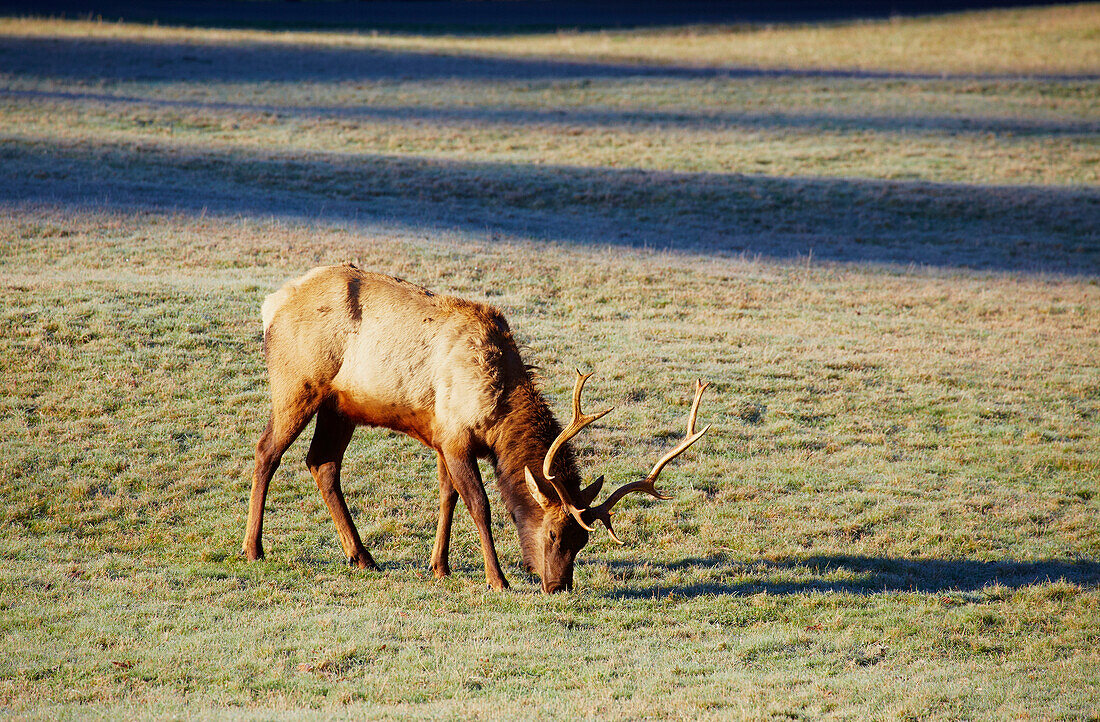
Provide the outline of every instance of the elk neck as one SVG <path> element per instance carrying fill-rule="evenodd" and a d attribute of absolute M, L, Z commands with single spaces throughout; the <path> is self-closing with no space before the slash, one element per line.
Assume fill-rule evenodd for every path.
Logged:
<path fill-rule="evenodd" d="M 556 499 L 556 491 L 543 481 L 542 466 L 547 451 L 562 429 L 542 395 L 529 380 L 512 387 L 506 397 L 504 414 L 487 439 L 502 498 L 517 526 L 525 560 L 529 560 L 535 530 L 541 523 L 544 512 L 528 491 L 523 468 L 529 467 L 545 495 Z M 560 478 L 571 492 L 577 493 L 580 477 L 570 446 L 566 442 L 555 456 L 553 470 L 556 478 Z"/>

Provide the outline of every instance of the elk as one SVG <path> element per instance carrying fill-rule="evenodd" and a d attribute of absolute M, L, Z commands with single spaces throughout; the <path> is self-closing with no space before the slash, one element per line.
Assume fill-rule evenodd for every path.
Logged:
<path fill-rule="evenodd" d="M 449 575 L 449 535 L 458 496 L 463 500 L 479 533 L 487 585 L 498 590 L 508 588 L 492 539 L 489 505 L 476 459 L 489 458 L 495 470 L 500 494 L 517 528 L 525 567 L 540 578 L 545 593 L 572 589 L 575 556 L 588 541 L 595 521 L 601 521 L 620 545 L 611 524 L 612 507 L 629 492 L 643 492 L 659 499 L 670 499 L 653 486 L 663 467 L 709 430 L 694 431 L 703 383 L 697 382 L 684 440 L 660 459 L 646 478 L 622 485 L 601 504 L 593 505 L 604 478 L 583 487 L 569 440 L 612 409 L 588 416 L 581 411 L 581 392 L 588 375 L 577 372 L 572 401 L 572 421 L 562 430 L 521 357 L 504 316 L 491 306 L 433 293 L 406 281 L 344 265 L 316 268 L 267 297 L 262 307 L 264 346 L 272 406 L 269 421 L 258 442 L 243 549 L 249 561 L 264 557 L 261 540 L 264 506 L 269 483 L 285 451 L 315 415 L 317 424 L 305 461 L 328 507 L 349 563 L 377 570 L 377 564 L 360 539 L 341 490 L 340 473 L 343 456 L 357 425 L 383 427 L 407 434 L 437 452 L 439 513 L 431 566 L 437 578 Z"/>

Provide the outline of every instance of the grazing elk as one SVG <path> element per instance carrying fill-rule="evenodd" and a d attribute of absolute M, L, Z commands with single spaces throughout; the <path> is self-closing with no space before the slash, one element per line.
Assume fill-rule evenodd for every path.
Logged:
<path fill-rule="evenodd" d="M 487 583 L 496 590 L 508 587 L 493 544 L 488 503 L 476 459 L 490 458 L 496 472 L 500 493 L 517 527 L 525 566 L 540 576 L 544 593 L 571 589 L 575 556 L 587 542 L 595 520 L 603 522 L 617 543 L 610 519 L 612 507 L 626 494 L 638 490 L 665 500 L 653 485 L 663 466 L 707 432 L 693 429 L 704 384 L 697 382 L 684 440 L 661 459 L 645 479 L 625 484 L 600 505 L 592 505 L 602 485 L 602 476 L 584 489 L 568 441 L 586 426 L 610 411 L 585 416 L 579 406 L 586 375 L 577 372 L 570 424 L 562 431 L 522 360 L 505 319 L 494 307 L 433 293 L 408 282 L 346 265 L 316 268 L 267 297 L 263 305 L 264 344 L 272 401 L 271 418 L 257 445 L 244 550 L 250 561 L 262 557 L 262 521 L 268 484 L 284 452 L 316 414 L 316 430 L 305 460 L 333 517 L 346 556 L 361 568 L 377 568 L 374 559 L 362 544 L 339 485 L 341 461 L 356 425 L 381 426 L 408 434 L 437 452 L 440 509 L 431 565 L 437 578 L 450 574 L 448 559 L 450 531 L 457 498 L 462 497 L 479 532 Z"/>

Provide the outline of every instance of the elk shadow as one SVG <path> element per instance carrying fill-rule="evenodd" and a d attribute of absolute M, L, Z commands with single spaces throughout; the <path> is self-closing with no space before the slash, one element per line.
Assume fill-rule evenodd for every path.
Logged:
<path fill-rule="evenodd" d="M 1033 561 L 999 560 L 994 561 L 881 557 L 854 555 L 823 555 L 752 561 L 737 560 L 725 554 L 715 554 L 705 557 L 691 557 L 667 564 L 647 564 L 642 579 L 637 571 L 639 565 L 629 562 L 612 562 L 608 564 L 614 577 L 622 579 L 624 588 L 610 590 L 605 596 L 620 599 L 638 599 L 673 595 L 687 598 L 721 595 L 746 596 L 763 592 L 774 596 L 810 593 L 836 593 L 867 595 L 897 592 L 937 593 L 976 592 L 994 586 L 1018 589 L 1039 584 L 1062 581 L 1088 588 L 1100 588 L 1100 562 L 1083 559 L 1048 559 Z"/>

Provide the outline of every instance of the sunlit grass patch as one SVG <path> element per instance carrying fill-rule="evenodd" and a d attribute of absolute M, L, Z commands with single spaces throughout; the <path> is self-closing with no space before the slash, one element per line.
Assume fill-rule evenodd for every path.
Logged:
<path fill-rule="evenodd" d="M 203 44 L 263 43 L 306 46 L 318 49 L 348 49 L 401 52 L 484 54 L 492 56 L 628 63 L 648 63 L 763 69 L 791 69 L 974 74 L 1094 74 L 1100 71 L 1100 55 L 1094 40 L 1100 17 L 1096 3 L 1083 3 L 1060 6 L 1000 10 L 927 17 L 801 26 L 721 26 L 629 31 L 563 32 L 531 35 L 470 37 L 428 37 L 411 34 L 363 34 L 320 32 L 274 32 L 251 30 L 205 30 L 117 23 L 60 21 L 34 18 L 6 18 L 0 21 L 0 34 L 33 37 L 90 37 L 98 39 Z M 957 42 L 964 35 L 969 42 Z"/>
<path fill-rule="evenodd" d="M 6 221 L 5 237 L 22 239 L 4 269 L 5 454 L 4 585 L 7 661 L 0 669 L 0 691 L 17 711 L 80 704 L 103 710 L 134 710 L 130 705 L 371 710 L 373 715 L 492 708 L 522 714 L 630 716 L 685 709 L 727 715 L 736 694 L 753 710 L 981 715 L 1030 705 L 1073 714 L 1092 707 L 1098 544 L 1091 479 L 1096 476 L 1094 287 L 1091 283 L 823 268 L 521 245 L 426 245 L 335 230 L 303 236 L 303 228 L 223 219 L 105 214 L 79 220 L 43 213 Z M 334 530 L 294 447 L 276 478 L 270 500 L 267 562 L 249 565 L 237 554 L 254 439 L 266 413 L 256 309 L 265 292 L 312 263 L 318 247 L 330 258 L 358 257 L 365 265 L 502 305 L 558 406 L 567 404 L 571 366 L 594 368 L 593 403 L 620 406 L 582 441 L 581 465 L 620 482 L 645 471 L 680 423 L 691 377 L 713 380 L 702 414 L 716 431 L 663 482 L 673 501 L 624 500 L 617 527 L 629 544 L 621 549 L 599 535 L 582 554 L 576 594 L 544 599 L 520 570 L 512 526 L 493 493 L 495 532 L 515 593 L 486 595 L 471 523 L 456 523 L 455 579 L 433 583 L 425 565 L 434 529 L 434 460 L 412 441 L 360 430 L 344 470 L 349 503 L 384 571 L 367 575 L 344 568 Z M 1058 679 L 1079 693 L 1060 697 L 1045 673 L 1058 659 Z M 889 682 L 900 674 L 924 691 Z"/>
<path fill-rule="evenodd" d="M 376 153 L 482 162 L 541 163 L 585 167 L 618 167 L 650 170 L 763 175 L 972 182 L 994 177 L 1006 184 L 1079 185 L 1097 183 L 1095 123 L 1069 120 L 1075 109 L 1087 117 L 1097 111 L 1090 102 L 1058 102 L 1056 122 L 1049 113 L 1015 112 L 998 102 L 991 117 L 956 111 L 957 117 L 900 115 L 900 109 L 883 109 L 882 115 L 859 115 L 870 111 L 861 93 L 850 99 L 843 88 L 828 87 L 824 93 L 837 96 L 833 107 L 818 113 L 791 113 L 773 100 L 768 108 L 752 109 L 753 99 L 730 98 L 727 110 L 674 111 L 633 108 L 627 111 L 544 112 L 506 108 L 498 111 L 432 112 L 428 106 L 415 105 L 386 109 L 351 96 L 338 98 L 340 105 L 310 106 L 272 114 L 264 105 L 218 105 L 219 100 L 184 101 L 182 106 L 111 101 L 112 93 L 76 102 L 15 96 L 0 109 L 12 136 L 49 133 L 53 138 L 79 143 L 113 141 L 145 146 L 169 143 L 182 150 L 197 146 L 236 150 L 278 147 L 287 152 L 359 155 Z M 758 86 L 759 98 L 769 97 L 792 80 Z M 632 100 L 648 95 L 648 87 L 637 84 L 620 91 Z M 887 92 L 900 102 L 913 103 L 908 93 Z M 712 97 L 712 89 L 702 85 L 694 97 Z M 423 116 L 411 124 L 407 116 Z"/>

